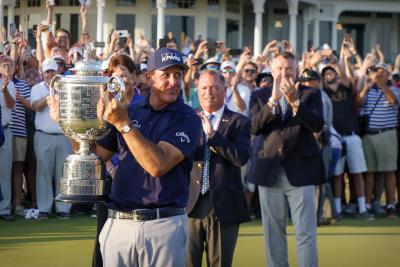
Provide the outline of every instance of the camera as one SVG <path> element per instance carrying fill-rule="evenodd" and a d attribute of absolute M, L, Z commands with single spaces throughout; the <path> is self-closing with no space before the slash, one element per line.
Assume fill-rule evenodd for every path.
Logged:
<path fill-rule="evenodd" d="M 104 48 L 105 46 L 105 42 L 94 41 L 93 46 L 97 48 Z"/>
<path fill-rule="evenodd" d="M 120 30 L 116 31 L 119 38 L 125 38 L 130 37 L 130 35 L 128 31 L 129 30 Z"/>

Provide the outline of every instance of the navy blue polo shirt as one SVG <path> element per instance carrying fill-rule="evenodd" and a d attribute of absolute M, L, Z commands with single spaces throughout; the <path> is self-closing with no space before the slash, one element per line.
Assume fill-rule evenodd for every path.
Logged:
<path fill-rule="evenodd" d="M 149 103 L 149 96 L 147 98 L 128 107 L 129 118 L 136 129 L 145 137 L 155 144 L 157 144 L 161 141 L 168 142 L 177 148 L 185 155 L 185 159 L 173 168 L 166 175 L 159 177 L 153 177 L 142 168 L 130 152 L 121 134 L 112 126 L 109 134 L 96 142 L 101 146 L 111 151 L 118 152 L 119 162 L 112 185 L 111 192 L 111 202 L 109 208 L 121 211 L 128 211 L 133 209 L 163 207 L 185 207 L 187 203 L 189 191 L 190 173 L 192 166 L 192 161 L 196 147 L 202 131 L 200 119 L 191 107 L 187 106 L 179 96 L 175 102 L 160 110 L 154 110 Z"/>

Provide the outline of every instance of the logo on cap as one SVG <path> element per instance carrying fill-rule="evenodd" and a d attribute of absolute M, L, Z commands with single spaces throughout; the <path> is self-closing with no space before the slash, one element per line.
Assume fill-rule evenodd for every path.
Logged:
<path fill-rule="evenodd" d="M 163 53 L 165 54 L 161 54 L 161 61 L 164 62 L 171 60 L 173 60 L 181 62 L 181 56 L 179 54 L 171 53 Z"/>

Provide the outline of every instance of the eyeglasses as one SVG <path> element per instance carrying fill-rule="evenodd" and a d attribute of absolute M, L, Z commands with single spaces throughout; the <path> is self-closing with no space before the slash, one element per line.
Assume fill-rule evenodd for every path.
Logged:
<path fill-rule="evenodd" d="M 255 74 L 256 72 L 256 70 L 254 69 L 244 69 L 245 74 L 246 73 L 250 73 Z"/>
<path fill-rule="evenodd" d="M 228 69 L 224 69 L 223 68 L 222 73 L 235 73 L 235 69 L 230 68 Z"/>
<path fill-rule="evenodd" d="M 264 82 L 273 83 L 273 80 L 270 78 L 264 78 L 259 82 Z"/>

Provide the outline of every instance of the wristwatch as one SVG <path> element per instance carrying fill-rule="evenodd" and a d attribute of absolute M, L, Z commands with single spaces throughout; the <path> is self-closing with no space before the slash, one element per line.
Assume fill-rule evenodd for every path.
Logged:
<path fill-rule="evenodd" d="M 297 99 L 297 100 L 293 102 L 293 107 L 298 108 L 301 102 L 300 99 Z"/>
<path fill-rule="evenodd" d="M 125 134 L 129 133 L 132 129 L 132 128 L 131 124 L 126 124 L 128 125 L 123 126 L 120 131 L 122 133 L 120 134 Z"/>

